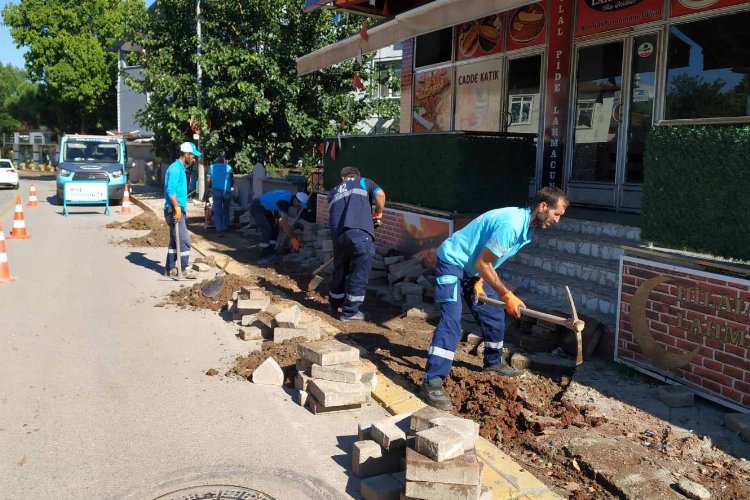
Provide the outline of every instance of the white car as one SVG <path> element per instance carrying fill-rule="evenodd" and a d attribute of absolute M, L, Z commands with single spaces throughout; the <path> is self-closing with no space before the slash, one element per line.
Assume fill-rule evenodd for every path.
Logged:
<path fill-rule="evenodd" d="M 7 159 L 0 159 L 0 187 L 11 187 L 15 189 L 19 189 L 19 176 L 17 171 L 11 160 Z"/>

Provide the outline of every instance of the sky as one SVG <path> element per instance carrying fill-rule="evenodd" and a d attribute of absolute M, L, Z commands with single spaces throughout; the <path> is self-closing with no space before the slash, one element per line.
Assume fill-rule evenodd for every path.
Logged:
<path fill-rule="evenodd" d="M 10 35 L 10 30 L 7 26 L 0 24 L 0 60 L 4 65 L 9 63 L 19 68 L 23 68 L 24 64 L 23 54 L 26 50 L 22 49 L 17 49 L 13 40 Z M 0 0 L 0 10 L 10 3 L 18 3 L 14 1 Z M 3 20 L 0 16 L 0 22 Z"/>

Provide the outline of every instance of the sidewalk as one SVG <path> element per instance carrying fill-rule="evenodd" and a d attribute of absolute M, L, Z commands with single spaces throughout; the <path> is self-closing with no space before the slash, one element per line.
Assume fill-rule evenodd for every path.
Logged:
<path fill-rule="evenodd" d="M 538 479 L 489 441 L 481 436 L 476 445 L 477 455 L 484 464 L 483 475 L 483 484 L 493 489 L 493 499 L 517 498 L 547 500 L 560 498 Z M 413 394 L 390 380 L 383 373 L 378 372 L 379 382 L 372 394 L 373 399 L 393 415 L 411 413 L 426 405 Z M 217 252 L 215 243 L 207 240 L 200 235 L 191 232 L 191 246 L 200 254 L 207 257 L 211 256 L 219 263 L 226 264 L 226 271 L 235 274 L 246 274 L 246 266 L 232 258 L 229 252 Z M 164 203 L 163 192 L 157 187 L 132 185 L 130 193 L 132 202 L 145 210 L 151 210 L 161 218 Z M 204 211 L 203 204 L 190 202 L 188 208 L 188 217 L 203 217 Z M 224 239 L 222 245 L 231 246 L 231 239 Z M 234 249 L 238 251 L 245 249 Z"/>

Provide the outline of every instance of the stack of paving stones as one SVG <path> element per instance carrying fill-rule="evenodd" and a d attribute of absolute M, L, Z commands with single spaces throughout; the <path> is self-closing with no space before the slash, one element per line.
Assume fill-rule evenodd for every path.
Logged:
<path fill-rule="evenodd" d="M 302 406 L 308 407 L 313 414 L 359 409 L 368 399 L 377 382 L 374 364 L 366 360 L 361 360 L 359 349 L 333 339 L 301 343 L 298 347 L 297 374 L 295 378 L 295 387 L 297 391 L 297 402 Z"/>
<path fill-rule="evenodd" d="M 360 493 L 365 500 L 431 499 L 435 500 L 492 499 L 492 490 L 482 486 L 482 464 L 478 459 L 475 446 L 480 426 L 471 420 L 460 418 L 428 406 L 410 415 L 399 415 L 368 425 L 359 424 L 358 441 L 354 443 L 352 453 L 352 470 L 357 477 L 361 478 Z"/>

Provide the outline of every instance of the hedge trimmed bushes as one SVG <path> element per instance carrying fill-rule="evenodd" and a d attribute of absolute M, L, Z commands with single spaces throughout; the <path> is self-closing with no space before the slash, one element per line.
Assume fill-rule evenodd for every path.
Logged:
<path fill-rule="evenodd" d="M 746 126 L 667 126 L 653 128 L 647 141 L 645 163 L 645 177 L 642 202 L 642 239 L 666 247 L 704 252 L 737 259 L 750 260 L 750 127 Z"/>
<path fill-rule="evenodd" d="M 479 135 L 459 133 L 365 136 L 343 137 L 341 151 L 336 151 L 336 161 L 330 158 L 330 149 L 325 157 L 325 185 L 328 190 L 340 182 L 340 170 L 345 166 L 356 166 L 364 177 L 371 178 L 383 188 L 390 200 L 436 209 L 466 213 L 476 213 L 505 206 L 525 206 L 528 199 L 529 180 L 535 166 L 535 149 L 533 137 L 529 135 Z"/>

